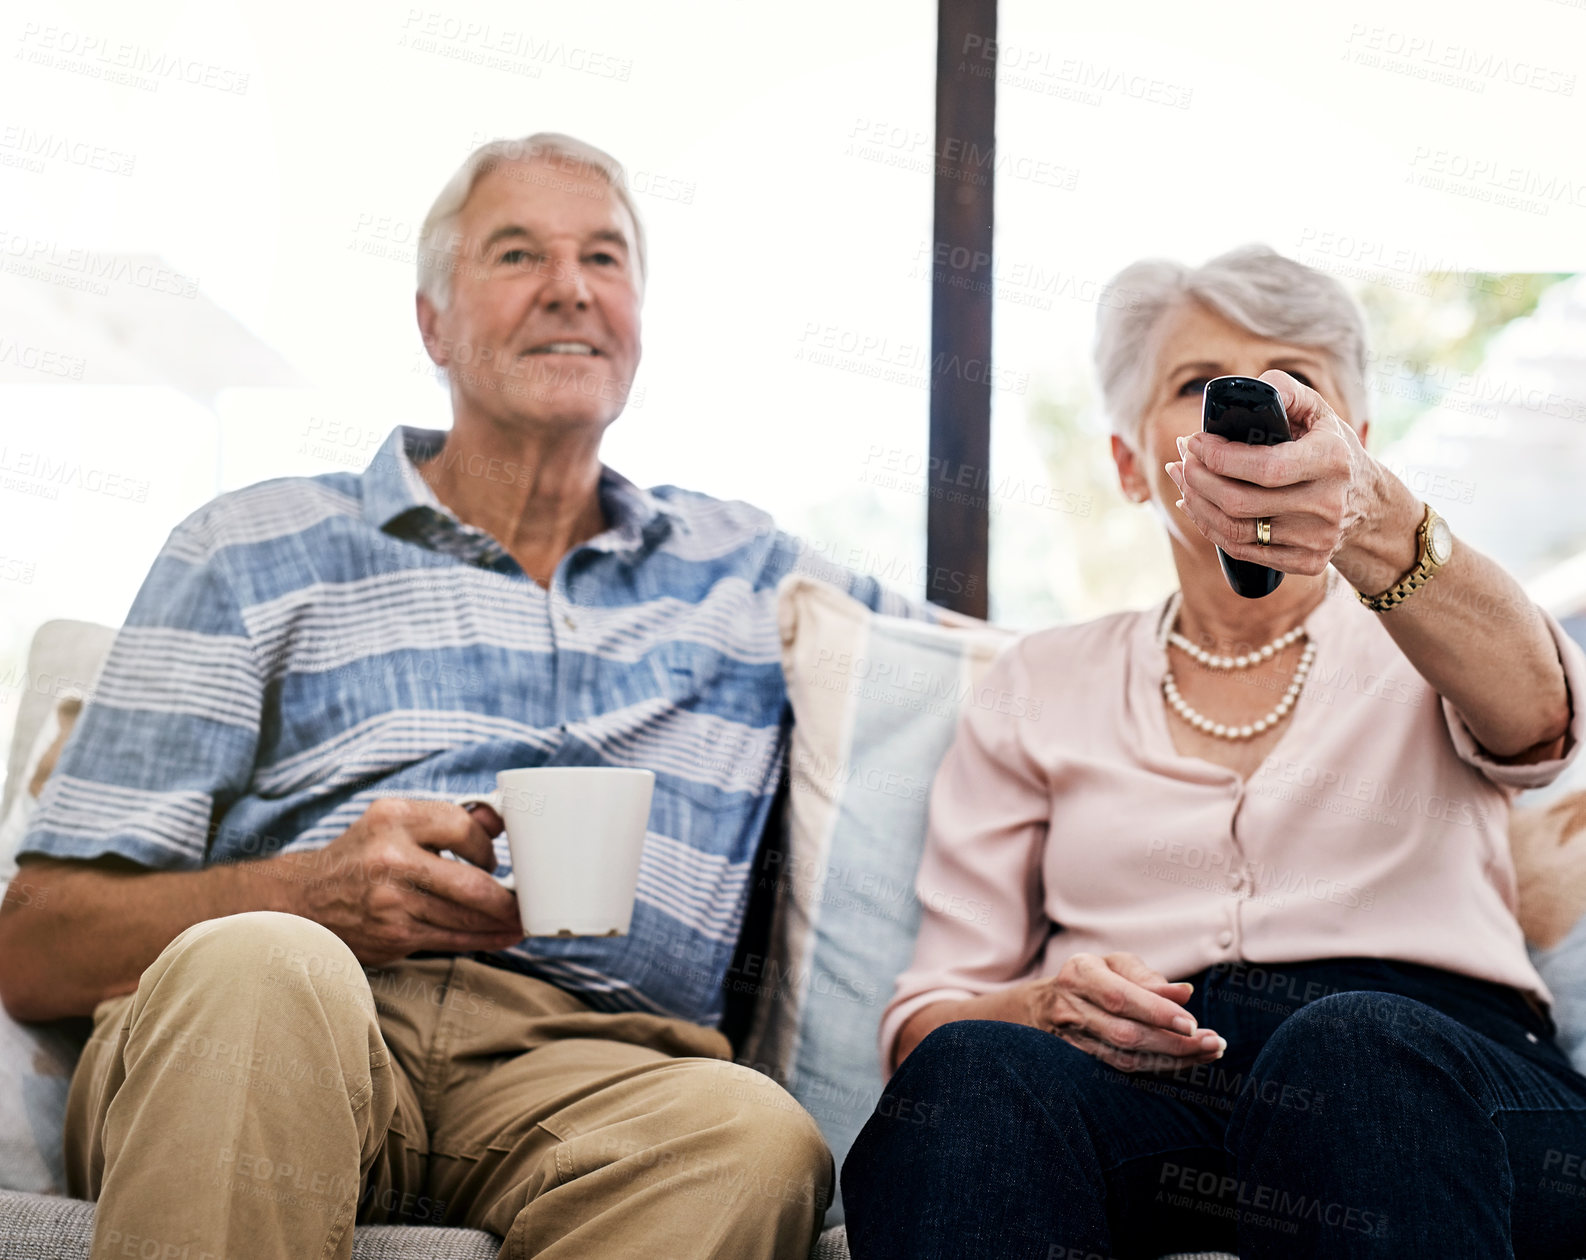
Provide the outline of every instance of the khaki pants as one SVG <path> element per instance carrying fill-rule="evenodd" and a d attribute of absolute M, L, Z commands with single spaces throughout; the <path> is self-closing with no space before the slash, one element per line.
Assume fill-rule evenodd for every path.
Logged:
<path fill-rule="evenodd" d="M 353 1221 L 475 1227 L 503 1236 L 502 1258 L 806 1260 L 830 1194 L 835 1171 L 813 1120 L 774 1081 L 731 1062 L 729 1042 L 715 1030 L 668 1017 L 595 1012 L 550 984 L 462 958 L 427 958 L 364 971 L 342 940 L 309 919 L 273 912 L 251 912 L 201 922 L 179 935 L 143 974 L 136 992 L 98 1004 L 93 1033 L 71 1083 L 64 1143 L 71 1194 L 99 1201 L 91 1256 L 180 1260 L 350 1258 Z"/>

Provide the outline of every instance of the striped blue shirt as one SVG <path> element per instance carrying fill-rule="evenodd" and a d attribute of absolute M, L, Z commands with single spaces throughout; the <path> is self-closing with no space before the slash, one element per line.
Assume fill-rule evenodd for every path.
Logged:
<path fill-rule="evenodd" d="M 656 1011 L 714 1025 L 722 1016 L 722 987 L 747 901 L 750 869 L 780 775 L 788 720 L 774 603 L 777 582 L 795 569 L 835 583 L 880 612 L 930 615 L 865 577 L 819 558 L 755 508 L 665 486 L 646 492 L 605 468 L 598 488 L 609 528 L 563 557 L 547 590 L 528 578 L 494 536 L 461 522 L 436 497 L 415 467 L 439 452 L 445 432 L 397 427 L 364 472 L 275 479 L 220 496 L 176 526 L 143 583 L 19 850 L 64 859 L 116 854 L 152 868 L 189 869 L 326 846 L 382 795 L 436 800 L 493 787 L 496 771 L 521 766 L 644 766 L 657 774 L 631 932 L 626 938 L 538 939 L 485 958 L 571 990 L 596 1009 Z M 505 464 L 463 471 L 501 478 L 515 475 Z M 505 841 L 497 838 L 498 872 L 510 867 Z"/>

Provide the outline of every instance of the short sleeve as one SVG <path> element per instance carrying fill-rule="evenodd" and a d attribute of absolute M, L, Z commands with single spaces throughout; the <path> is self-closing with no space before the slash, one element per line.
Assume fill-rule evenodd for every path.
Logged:
<path fill-rule="evenodd" d="M 241 794 L 252 778 L 263 704 L 263 679 L 237 599 L 205 545 L 201 512 L 176 528 L 157 557 L 107 655 L 102 672 L 42 794 L 17 854 L 67 859 L 117 855 L 154 869 L 195 869 L 204 866 L 213 817 Z"/>
<path fill-rule="evenodd" d="M 1026 751 L 1019 728 L 1028 706 L 1013 704 L 1008 713 L 973 704 L 964 709 L 953 741 L 937 772 L 931 794 L 927 842 L 915 882 L 922 915 L 911 966 L 897 978 L 894 994 L 882 1017 L 879 1041 L 883 1065 L 889 1065 L 899 1032 L 914 1012 L 936 1001 L 974 997 L 1024 980 L 1031 972 L 1052 929 L 1044 908 L 1043 866 L 1050 818 L 1048 776 Z M 1029 698 L 1031 684 L 1020 644 L 1015 642 L 988 670 L 981 687 Z"/>
<path fill-rule="evenodd" d="M 1495 761 L 1483 751 L 1455 708 L 1445 697 L 1442 701 L 1443 712 L 1457 755 L 1497 785 L 1518 790 L 1544 787 L 1553 782 L 1575 759 L 1586 736 L 1586 708 L 1582 702 L 1586 695 L 1586 654 L 1568 635 L 1556 619 L 1544 610 L 1539 610 L 1552 634 L 1565 677 L 1571 716 L 1562 756 L 1551 760 L 1523 765 L 1511 765 Z"/>

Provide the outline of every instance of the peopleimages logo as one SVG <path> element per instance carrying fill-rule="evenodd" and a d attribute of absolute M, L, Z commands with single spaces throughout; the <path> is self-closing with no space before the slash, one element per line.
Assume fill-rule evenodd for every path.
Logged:
<path fill-rule="evenodd" d="M 989 468 L 938 456 L 923 456 L 916 450 L 872 444 L 868 447 L 859 481 L 885 488 L 910 491 L 942 500 L 986 505 L 989 510 L 998 510 L 1004 503 L 1019 503 L 1038 508 L 1089 517 L 1094 503 L 1089 493 L 1065 490 L 1009 474 L 994 476 Z"/>
<path fill-rule="evenodd" d="M 16 59 L 156 92 L 162 82 L 173 81 L 209 88 L 228 94 L 245 95 L 249 88 L 249 76 L 219 65 L 159 49 L 65 27 L 28 22 L 23 27 Z"/>
<path fill-rule="evenodd" d="M 8 124 L 0 128 L 0 149 L 18 154 L 28 169 L 42 171 L 46 162 L 59 161 L 86 169 L 121 175 L 131 175 L 136 163 L 135 156 L 116 149 L 52 130 L 43 131 L 18 124 Z"/>
<path fill-rule="evenodd" d="M 1394 392 L 1395 385 L 1409 386 L 1400 396 L 1416 397 L 1442 408 L 1495 417 L 1499 408 L 1512 408 L 1563 419 L 1586 420 L 1586 398 L 1540 388 L 1530 381 L 1500 378 L 1484 372 L 1465 372 L 1443 364 L 1423 364 L 1408 356 L 1367 351 L 1367 372 L 1373 388 L 1379 393 Z M 1472 493 L 1460 501 L 1469 502 L 1473 496 L 1474 483 L 1466 482 Z"/>
<path fill-rule="evenodd" d="M 747 954 L 738 972 L 747 982 L 754 982 L 761 991 L 769 991 L 786 996 L 817 994 L 836 997 L 866 1006 L 876 1006 L 880 988 L 874 980 L 844 977 L 821 968 L 790 966 L 773 957 L 757 954 Z"/>
<path fill-rule="evenodd" d="M 1410 180 L 1421 187 L 1545 215 L 1552 204 L 1586 208 L 1586 181 L 1575 175 L 1517 165 L 1491 154 L 1470 154 L 1455 150 L 1417 146 L 1410 162 Z"/>
<path fill-rule="evenodd" d="M 951 136 L 938 138 L 915 126 L 859 117 L 850 127 L 845 155 L 923 174 L 933 174 L 975 186 L 989 186 L 993 178 L 1016 179 L 1039 186 L 1065 191 L 1077 189 L 1078 169 L 1052 160 L 981 144 L 977 140 Z"/>
<path fill-rule="evenodd" d="M 895 384 L 928 390 L 934 376 L 987 384 L 991 388 L 1023 395 L 1028 387 L 1030 373 L 1005 368 L 979 357 L 963 357 L 943 351 L 932 352 L 932 347 L 922 342 L 900 342 L 888 337 L 831 323 L 806 321 L 793 357 L 797 360 Z"/>
<path fill-rule="evenodd" d="M 1042 309 L 1051 309 L 1053 297 L 1101 307 L 1134 310 L 1141 304 L 1139 292 L 1115 287 L 1111 283 L 1026 261 L 1009 260 L 1004 254 L 972 249 L 949 242 L 922 240 L 916 251 L 910 278 L 934 278 L 952 287 L 994 293 L 999 297 L 1022 305 L 1040 305 Z"/>
<path fill-rule="evenodd" d="M 1298 261 L 1342 278 L 1366 280 L 1377 286 L 1428 297 L 1436 296 L 1445 285 L 1452 284 L 1472 292 L 1521 298 L 1524 286 L 1518 278 L 1473 270 L 1452 256 L 1428 253 L 1421 248 L 1308 226 L 1301 231 L 1296 246 Z"/>
<path fill-rule="evenodd" d="M 923 562 L 914 563 L 903 557 L 884 555 L 864 547 L 801 539 L 799 559 L 795 567 L 796 572 L 812 571 L 818 579 L 826 574 L 817 563 L 806 563 L 806 556 L 838 564 L 853 572 L 876 578 L 885 585 L 901 587 L 911 583 L 926 590 L 929 594 L 974 592 L 979 586 L 977 578 L 962 571 Z"/>
<path fill-rule="evenodd" d="M 971 705 L 1016 717 L 1038 720 L 1042 709 L 1041 700 L 1000 689 L 976 684 L 918 667 L 910 667 L 886 660 L 873 660 L 861 654 L 822 648 L 817 654 L 815 673 L 863 685 L 869 698 L 887 700 L 901 694 L 927 706 L 943 706 L 940 710 L 945 716 L 964 706 Z"/>
<path fill-rule="evenodd" d="M 1190 108 L 1194 88 L 1112 66 L 1076 58 L 1053 57 L 1049 49 L 1014 44 L 972 33 L 965 36 L 960 54 L 965 60 L 961 66 L 979 77 L 986 77 L 994 63 L 998 86 L 1011 85 L 1067 97 L 1068 93 L 1056 90 L 1057 84 L 1077 92 L 1085 103 L 1098 105 L 1106 92 L 1125 98 L 1180 109 Z M 974 66 L 975 59 L 985 63 L 983 67 Z"/>
<path fill-rule="evenodd" d="M 59 243 L 41 238 L 32 238 L 0 228 L 0 264 L 9 272 L 55 283 L 67 283 L 103 295 L 109 292 L 108 283 L 113 282 L 187 298 L 196 297 L 199 280 L 154 263 L 78 247 L 63 247 Z"/>
<path fill-rule="evenodd" d="M 0 444 L 0 474 L 13 474 L 19 479 L 17 487 L 10 487 L 10 478 L 3 479 L 8 488 L 22 488 L 31 483 L 40 497 L 57 498 L 61 488 L 73 488 L 139 503 L 146 502 L 150 487 L 149 480 L 136 479 L 68 459 L 56 460 L 41 452 L 16 449 Z"/>
<path fill-rule="evenodd" d="M 1374 888 L 1333 879 L 1311 871 L 1255 860 L 1240 860 L 1230 848 L 1189 844 L 1158 838 L 1149 839 L 1146 848 L 1147 865 L 1141 873 L 1173 882 L 1277 905 L 1285 904 L 1289 893 L 1350 908 L 1371 909 L 1377 896 Z M 1195 872 L 1204 876 L 1197 882 Z"/>
<path fill-rule="evenodd" d="M 1158 1181 L 1162 1197 L 1171 1204 L 1293 1234 L 1302 1220 L 1368 1236 L 1387 1237 L 1388 1219 L 1385 1213 L 1282 1188 L 1249 1181 L 1221 1171 L 1164 1163 Z"/>
<path fill-rule="evenodd" d="M 630 80 L 634 61 L 592 48 L 537 35 L 532 31 L 498 27 L 485 23 L 463 19 L 440 10 L 410 7 L 403 21 L 397 44 L 492 69 L 500 69 L 538 79 L 546 66 L 620 82 Z"/>
<path fill-rule="evenodd" d="M 0 364 L 7 364 L 44 375 L 56 376 L 78 381 L 82 380 L 87 363 L 82 357 L 66 354 L 57 350 L 22 343 L 0 335 Z"/>
<path fill-rule="evenodd" d="M 1490 50 L 1448 43 L 1430 35 L 1354 23 L 1346 40 L 1346 57 L 1352 52 L 1371 53 L 1413 64 L 1420 71 L 1414 77 L 1429 78 L 1440 72 L 1453 76 L 1470 76 L 1479 91 L 1485 82 L 1503 82 L 1552 94 L 1572 96 L 1576 85 L 1575 73 L 1546 66 L 1525 58 L 1512 58 Z"/>
<path fill-rule="evenodd" d="M 1487 808 L 1479 802 L 1416 790 L 1352 772 L 1321 768 L 1278 757 L 1268 757 L 1256 774 L 1258 791 L 1269 793 L 1279 785 L 1291 785 L 1304 789 L 1313 789 L 1319 799 L 1366 803 L 1386 810 L 1414 813 L 1430 819 L 1472 827 L 1486 825 L 1489 817 Z"/>

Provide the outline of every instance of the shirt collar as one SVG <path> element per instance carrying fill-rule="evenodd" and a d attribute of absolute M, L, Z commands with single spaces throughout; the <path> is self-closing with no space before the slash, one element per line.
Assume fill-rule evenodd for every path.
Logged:
<path fill-rule="evenodd" d="M 374 528 L 384 530 L 410 511 L 425 509 L 462 527 L 455 515 L 439 500 L 416 466 L 440 452 L 448 431 L 397 425 L 379 449 L 362 475 L 363 518 Z M 603 464 L 599 484 L 601 502 L 610 527 L 588 545 L 605 550 L 639 546 L 673 526 L 685 524 L 677 509 Z"/>
<path fill-rule="evenodd" d="M 624 546 L 637 547 L 652 537 L 658 539 L 674 526 L 686 531 L 687 527 L 681 513 L 672 505 L 633 483 L 609 467 L 602 465 L 599 491 L 610 529 L 591 545 L 599 545 L 601 539 L 613 536 Z"/>
<path fill-rule="evenodd" d="M 450 515 L 417 471 L 415 456 L 419 462 L 437 452 L 445 437 L 444 431 L 397 425 L 376 453 L 362 475 L 362 502 L 364 520 L 377 529 L 384 529 L 400 516 L 416 508 L 429 508 L 444 515 Z"/>

